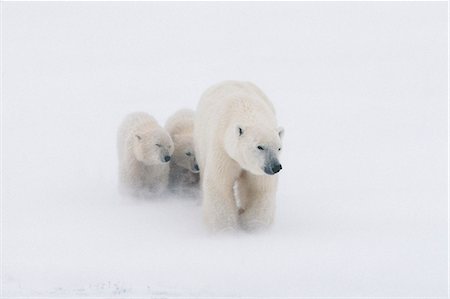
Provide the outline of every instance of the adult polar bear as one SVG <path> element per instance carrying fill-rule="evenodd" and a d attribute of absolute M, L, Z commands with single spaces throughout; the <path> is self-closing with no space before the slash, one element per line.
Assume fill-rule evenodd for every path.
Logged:
<path fill-rule="evenodd" d="M 205 222 L 213 231 L 232 230 L 240 226 L 245 229 L 255 229 L 269 226 L 273 221 L 275 209 L 275 198 L 277 186 L 277 174 L 281 169 L 281 165 L 278 159 L 281 149 L 281 138 L 283 134 L 283 129 L 277 126 L 274 107 L 263 92 L 253 84 L 248 82 L 226 81 L 211 87 L 203 94 L 197 108 L 194 127 L 194 136 L 197 159 L 200 167 L 203 196 L 202 208 Z M 234 189 L 236 183 L 236 190 L 236 199 Z"/>

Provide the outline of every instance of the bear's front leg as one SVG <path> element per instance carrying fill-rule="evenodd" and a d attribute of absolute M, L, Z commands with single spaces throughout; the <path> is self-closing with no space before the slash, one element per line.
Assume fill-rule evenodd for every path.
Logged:
<path fill-rule="evenodd" d="M 277 183 L 277 176 L 257 176 L 245 171 L 242 174 L 238 180 L 237 185 L 238 194 L 241 204 L 241 212 L 239 216 L 239 222 L 241 227 L 246 230 L 252 230 L 266 228 L 270 226 L 273 222 L 275 211 L 275 202 Z"/>
<path fill-rule="evenodd" d="M 168 184 L 169 166 L 164 164 L 164 165 L 145 166 L 144 179 L 145 189 L 142 196 L 151 198 L 158 199 L 163 195 L 167 188 Z"/>
<path fill-rule="evenodd" d="M 238 208 L 237 208 L 234 196 L 233 187 L 234 180 L 227 178 L 213 170 L 211 171 L 205 170 L 204 178 L 202 183 L 203 187 L 203 198 L 202 207 L 204 220 L 208 227 L 213 231 L 228 231 L 235 230 L 238 226 Z"/>

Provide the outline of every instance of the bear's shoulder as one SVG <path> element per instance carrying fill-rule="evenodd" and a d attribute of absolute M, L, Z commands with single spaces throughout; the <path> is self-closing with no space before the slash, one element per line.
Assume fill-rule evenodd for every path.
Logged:
<path fill-rule="evenodd" d="M 166 121 L 165 128 L 171 136 L 178 134 L 183 134 L 192 133 L 193 129 L 195 111 L 188 109 L 181 109 L 174 114 Z"/>

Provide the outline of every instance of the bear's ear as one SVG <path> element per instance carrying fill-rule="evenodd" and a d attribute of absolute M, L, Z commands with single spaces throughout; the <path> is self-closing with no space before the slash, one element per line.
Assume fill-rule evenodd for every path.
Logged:
<path fill-rule="evenodd" d="M 134 136 L 139 140 L 143 139 L 140 137 L 142 136 L 137 135 Z"/>
<path fill-rule="evenodd" d="M 173 143 L 178 144 L 179 142 L 179 135 L 178 134 L 176 135 L 171 136 L 171 138 L 173 142 Z"/>
<path fill-rule="evenodd" d="M 239 126 L 237 126 L 237 132 L 238 136 L 242 136 L 244 132 L 243 128 Z"/>
<path fill-rule="evenodd" d="M 177 134 L 172 136 L 171 137 L 171 138 L 173 142 L 176 146 L 176 147 L 180 147 L 184 146 L 185 143 L 186 145 L 186 140 L 190 140 L 185 136 L 187 135 Z"/>
<path fill-rule="evenodd" d="M 283 139 L 284 133 L 284 128 L 283 127 L 279 127 L 278 129 L 278 133 L 281 139 L 282 137 Z"/>

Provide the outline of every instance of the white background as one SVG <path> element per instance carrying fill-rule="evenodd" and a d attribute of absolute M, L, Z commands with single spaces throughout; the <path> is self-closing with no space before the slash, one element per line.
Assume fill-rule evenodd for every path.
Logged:
<path fill-rule="evenodd" d="M 3 296 L 221 296 L 447 296 L 447 3 L 356 2 L 346 3 L 140 3 L 3 3 L 3 116 L 2 120 L 3 156 L 3 243 Z M 279 122 L 286 130 L 275 225 L 269 231 L 256 234 L 211 235 L 202 227 L 199 202 L 175 197 L 156 201 L 136 201 L 117 194 L 116 130 L 125 114 L 138 110 L 147 111 L 163 123 L 170 114 L 183 107 L 194 108 L 202 92 L 212 84 L 228 79 L 252 81 L 264 90 L 276 106 Z"/>

